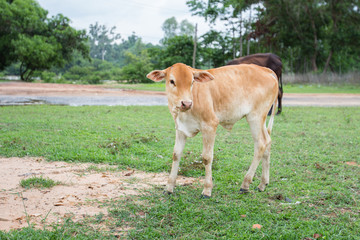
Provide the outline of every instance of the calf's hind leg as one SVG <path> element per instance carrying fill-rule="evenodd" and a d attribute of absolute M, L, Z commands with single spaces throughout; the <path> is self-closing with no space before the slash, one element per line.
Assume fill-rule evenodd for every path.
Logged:
<path fill-rule="evenodd" d="M 265 128 L 265 132 L 264 135 L 268 135 L 266 138 L 269 139 L 269 142 L 264 152 L 262 159 L 262 172 L 261 181 L 258 187 L 259 192 L 260 191 L 264 191 L 266 187 L 269 183 L 269 179 L 270 161 L 270 157 L 271 143 L 271 139 L 269 134 L 268 133 L 268 132 Z"/>
<path fill-rule="evenodd" d="M 266 150 L 270 150 L 270 144 L 271 140 L 269 135 L 266 130 L 265 123 L 266 116 L 260 120 L 259 118 L 252 118 L 248 116 L 247 120 L 250 126 L 251 131 L 254 142 L 254 157 L 249 169 L 244 178 L 243 182 L 241 186 L 240 193 L 244 193 L 249 192 L 249 185 L 251 184 L 257 168 L 260 162 L 264 158 L 264 154 Z M 263 184 L 266 185 L 266 180 L 268 181 L 268 178 L 266 179 L 266 172 L 268 176 L 268 171 L 263 169 L 262 178 L 264 180 Z M 266 164 L 265 162 L 265 167 L 268 166 L 268 160 Z M 267 160 L 267 155 L 266 158 Z"/>

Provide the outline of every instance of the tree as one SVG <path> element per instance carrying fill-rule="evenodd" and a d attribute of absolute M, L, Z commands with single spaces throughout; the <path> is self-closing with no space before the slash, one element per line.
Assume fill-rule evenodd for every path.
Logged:
<path fill-rule="evenodd" d="M 99 25 L 97 21 L 94 25 L 92 23 L 90 26 L 89 36 L 90 46 L 90 56 L 94 58 L 100 59 L 104 61 L 105 59 L 105 55 L 110 52 L 111 52 L 113 45 L 115 41 L 121 38 L 121 35 L 115 33 L 116 28 L 114 25 L 113 27 L 109 29 L 104 25 Z"/>
<path fill-rule="evenodd" d="M 190 7 L 190 11 L 193 12 L 193 15 L 198 15 L 204 17 L 207 22 L 208 20 L 210 24 L 214 24 L 218 20 L 223 21 L 226 27 L 227 35 L 232 36 L 232 45 L 233 57 L 234 59 L 239 51 L 238 56 L 243 56 L 243 37 L 244 23 L 243 14 L 246 10 L 250 9 L 250 13 L 251 11 L 251 5 L 261 2 L 258 0 L 213 0 L 209 1 L 203 0 L 189 0 L 186 4 Z M 251 14 L 248 23 L 248 27 L 252 24 Z M 248 41 L 248 48 L 249 50 L 250 41 Z M 247 34 L 250 34 L 249 27 Z M 237 52 L 237 46 L 240 48 Z"/>
<path fill-rule="evenodd" d="M 180 22 L 180 25 L 177 21 L 175 17 L 172 17 L 165 20 L 162 26 L 162 28 L 164 32 L 164 38 L 162 41 L 162 42 L 166 40 L 167 39 L 172 38 L 176 36 L 186 35 L 189 36 L 193 36 L 195 28 L 195 26 L 187 20 L 185 19 Z"/>
<path fill-rule="evenodd" d="M 162 26 L 162 30 L 164 31 L 164 38 L 166 39 L 171 38 L 177 35 L 178 24 L 176 18 L 174 17 L 172 17 L 165 20 Z"/>
<path fill-rule="evenodd" d="M 181 36 L 176 36 L 172 38 L 166 39 L 164 42 L 164 48 L 160 53 L 159 52 L 162 66 L 162 68 L 165 68 L 179 62 L 186 64 L 190 66 L 192 65 L 192 59 L 194 43 L 193 42 L 192 36 L 189 36 L 183 35 Z M 198 62 L 196 62 L 196 65 L 198 65 Z"/>
<path fill-rule="evenodd" d="M 327 15 L 330 17 L 328 26 L 325 31 L 326 36 L 328 40 L 327 57 L 323 72 L 326 72 L 330 65 L 333 55 L 343 54 L 347 56 L 351 55 L 351 51 L 359 60 L 360 51 L 359 53 L 360 30 L 359 24 L 360 20 L 360 10 L 359 1 L 355 0 L 325 0 L 327 8 L 326 7 Z M 350 48 L 350 54 L 347 53 Z M 349 58 L 350 57 L 345 57 L 344 60 Z"/>
<path fill-rule="evenodd" d="M 194 32 L 195 29 L 193 24 L 188 21 L 189 20 L 183 19 L 185 20 L 182 20 L 180 24 L 178 30 L 179 28 L 179 35 L 182 35 L 193 36 Z"/>
<path fill-rule="evenodd" d="M 146 74 L 153 70 L 153 67 L 150 61 L 150 58 L 148 54 L 147 50 L 142 50 L 140 55 L 136 55 L 128 51 L 126 53 L 126 63 L 127 63 L 121 70 L 121 79 L 126 80 L 130 83 L 137 83 L 139 82 L 148 83 L 152 81 L 146 78 Z"/>
<path fill-rule="evenodd" d="M 359 25 L 357 24 L 360 19 L 359 6 L 358 0 L 347 0 L 343 1 L 333 0 L 324 0 L 308 1 L 306 0 L 294 1 L 270 0 L 264 2 L 264 8 L 259 18 L 255 32 L 258 39 L 264 39 L 275 48 L 281 51 L 281 48 L 290 48 L 297 53 L 298 61 L 305 63 L 310 60 L 312 71 L 317 72 L 321 68 L 326 71 L 331 62 L 332 57 L 334 53 L 346 52 L 351 47 L 353 53 L 358 52 L 360 36 Z M 306 66 L 302 67 L 306 72 Z"/>
<path fill-rule="evenodd" d="M 44 70 L 49 69 L 54 66 L 61 67 L 67 62 L 71 60 L 74 51 L 79 51 L 84 57 L 88 57 L 87 38 L 84 31 L 77 31 L 70 26 L 70 20 L 60 14 L 52 18 L 47 18 L 47 11 L 41 8 L 37 2 L 33 0 L 15 0 L 11 2 L 0 0 L 0 55 L 1 62 L 0 67 L 2 69 L 9 65 L 18 61 L 20 62 L 20 71 L 21 79 L 27 81 L 31 81 L 32 73 L 36 70 Z"/>
<path fill-rule="evenodd" d="M 17 60 L 21 62 L 20 69 L 20 75 L 22 80 L 29 81 L 32 75 L 35 70 L 43 70 L 50 69 L 56 60 L 55 64 L 59 64 L 62 59 L 57 58 L 56 54 L 57 54 L 59 48 L 61 48 L 54 38 L 50 39 L 46 37 L 37 35 L 30 37 L 23 34 L 17 37 L 17 39 L 12 41 L 12 45 L 15 49 L 13 54 L 17 55 Z"/>
<path fill-rule="evenodd" d="M 214 67 L 219 67 L 225 65 L 227 61 L 231 59 L 232 57 L 231 51 L 232 39 L 228 37 L 224 33 L 215 31 L 216 30 L 211 30 L 200 37 L 201 41 L 201 53 L 203 60 L 204 64 L 209 68 Z"/>
<path fill-rule="evenodd" d="M 0 69 L 4 69 L 5 67 L 10 65 L 11 63 L 16 62 L 17 58 L 14 53 L 15 47 L 11 43 L 12 41 L 17 39 L 20 34 L 25 34 L 31 36 L 38 34 L 46 30 L 46 23 L 45 23 L 47 12 L 38 5 L 36 1 L 16 0 L 12 2 L 4 0 L 0 0 Z"/>

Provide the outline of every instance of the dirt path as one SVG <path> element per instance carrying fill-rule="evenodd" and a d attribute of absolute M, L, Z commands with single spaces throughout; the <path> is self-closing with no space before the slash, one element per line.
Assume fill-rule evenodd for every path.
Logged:
<path fill-rule="evenodd" d="M 106 105 L 110 106 L 115 105 L 167 105 L 166 93 L 162 92 L 129 90 L 109 88 L 103 85 L 84 85 L 62 84 L 31 83 L 17 82 L 9 82 L 7 83 L 0 83 L 0 105 L 16 105 L 39 104 L 72 105 L 70 106 L 95 105 Z M 328 107 L 335 106 L 360 106 L 360 94 L 294 94 L 284 93 L 283 106 L 324 106 Z"/>
<path fill-rule="evenodd" d="M 162 186 L 166 184 L 168 175 L 167 173 L 147 173 L 130 169 L 123 171 L 116 170 L 116 166 L 89 164 L 91 163 L 76 164 L 72 164 L 64 162 L 48 162 L 40 158 L 0 158 L 0 174 L 1 178 L 0 185 L 0 230 L 5 230 L 16 229 L 28 226 L 28 222 L 35 225 L 36 229 L 55 222 L 60 223 L 66 218 L 71 217 L 72 221 L 77 221 L 102 213 L 107 217 L 107 208 L 101 205 L 107 200 L 116 199 L 126 196 L 139 194 L 142 190 L 151 188 L 154 186 Z M 25 189 L 20 186 L 20 180 L 35 177 L 49 178 L 55 181 L 62 183 L 49 189 Z M 183 185 L 189 185 L 200 181 L 199 179 L 191 178 L 179 177 L 176 184 Z"/>
<path fill-rule="evenodd" d="M 0 95 L 7 95 L 38 96 L 99 96 L 97 95 L 106 96 L 131 96 L 135 95 L 139 96 L 144 95 L 157 95 L 163 96 L 167 95 L 163 92 L 150 91 L 128 90 L 117 88 L 110 88 L 105 85 L 87 85 L 65 84 L 36 83 L 29 83 L 17 81 L 7 82 L 0 83 Z"/>

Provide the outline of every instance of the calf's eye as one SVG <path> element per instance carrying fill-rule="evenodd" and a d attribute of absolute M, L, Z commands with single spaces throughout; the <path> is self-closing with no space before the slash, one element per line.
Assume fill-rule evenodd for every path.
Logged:
<path fill-rule="evenodd" d="M 175 87 L 175 83 L 174 80 L 170 80 L 170 84 L 174 85 Z"/>

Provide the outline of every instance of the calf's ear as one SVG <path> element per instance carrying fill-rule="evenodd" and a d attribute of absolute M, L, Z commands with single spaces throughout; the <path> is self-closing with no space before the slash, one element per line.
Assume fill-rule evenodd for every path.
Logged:
<path fill-rule="evenodd" d="M 202 82 L 202 83 L 210 81 L 214 79 L 214 76 L 206 71 L 197 71 L 193 73 L 194 77 L 194 80 L 198 82 Z"/>
<path fill-rule="evenodd" d="M 157 82 L 161 81 L 165 78 L 165 74 L 166 75 L 164 70 L 155 70 L 151 72 L 146 76 L 146 77 L 153 81 Z"/>

